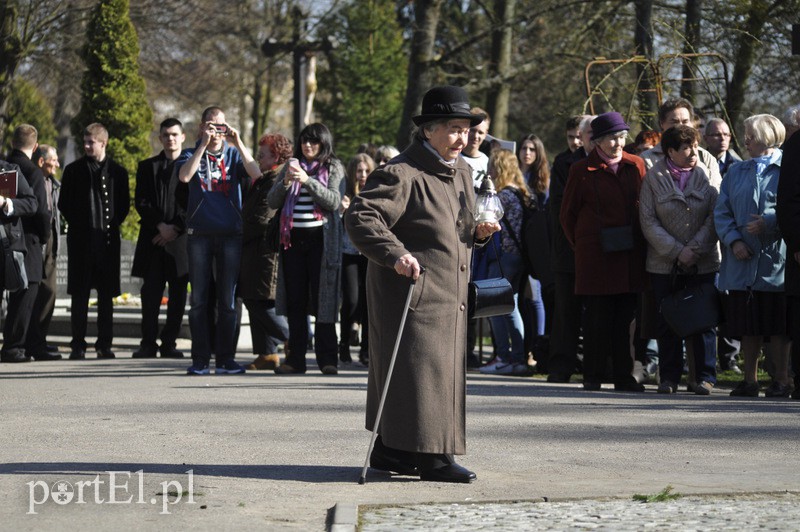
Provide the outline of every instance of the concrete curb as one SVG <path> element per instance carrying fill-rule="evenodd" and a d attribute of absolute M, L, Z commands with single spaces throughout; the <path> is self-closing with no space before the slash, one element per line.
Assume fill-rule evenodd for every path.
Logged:
<path fill-rule="evenodd" d="M 329 529 L 328 527 L 329 532 L 356 532 L 358 521 L 358 506 L 352 503 L 337 503 L 333 508 L 333 514 Z"/>

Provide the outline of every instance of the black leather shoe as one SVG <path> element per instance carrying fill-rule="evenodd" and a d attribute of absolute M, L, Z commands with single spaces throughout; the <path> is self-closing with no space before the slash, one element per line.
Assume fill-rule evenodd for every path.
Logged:
<path fill-rule="evenodd" d="M 20 351 L 15 353 L 11 353 L 5 354 L 0 355 L 0 362 L 7 363 L 19 363 L 30 362 L 31 358 Z"/>
<path fill-rule="evenodd" d="M 569 383 L 571 378 L 570 375 L 555 373 L 550 373 L 547 378 L 547 383 Z"/>
<path fill-rule="evenodd" d="M 170 358 L 179 359 L 185 356 L 183 352 L 178 350 L 173 347 L 168 349 L 164 348 L 160 349 L 160 354 L 161 358 Z"/>
<path fill-rule="evenodd" d="M 374 448 L 370 456 L 370 467 L 378 470 L 392 472 L 401 475 L 405 475 L 416 476 L 420 474 L 418 467 L 414 464 L 409 462 L 385 453 L 381 449 Z"/>
<path fill-rule="evenodd" d="M 601 388 L 601 383 L 597 382 L 589 381 L 584 381 L 583 384 L 583 389 L 587 391 L 599 391 Z"/>
<path fill-rule="evenodd" d="M 84 360 L 85 358 L 85 350 L 81 349 L 73 349 L 69 357 L 70 360 Z"/>
<path fill-rule="evenodd" d="M 155 347 L 140 346 L 140 348 L 132 353 L 132 358 L 155 358 L 157 355 L 157 351 Z M 100 353 L 98 349 L 98 357 Z"/>
<path fill-rule="evenodd" d="M 624 383 L 615 384 L 614 387 L 615 391 L 630 392 L 637 392 L 637 393 L 645 391 L 645 385 L 635 382 L 626 382 Z"/>
<path fill-rule="evenodd" d="M 55 353 L 49 352 L 42 354 L 36 354 L 32 355 L 32 358 L 37 361 L 54 361 L 62 359 L 62 355 Z"/>
<path fill-rule="evenodd" d="M 98 359 L 115 359 L 115 353 L 111 349 L 107 347 L 97 348 L 96 350 Z"/>
<path fill-rule="evenodd" d="M 438 482 L 461 483 L 470 483 L 476 480 L 477 477 L 475 473 L 456 463 L 452 463 L 438 468 L 420 471 L 420 476 L 421 480 Z"/>
<path fill-rule="evenodd" d="M 47 352 L 57 353 L 59 352 L 59 348 L 57 345 L 51 344 L 46 344 L 45 348 Z"/>

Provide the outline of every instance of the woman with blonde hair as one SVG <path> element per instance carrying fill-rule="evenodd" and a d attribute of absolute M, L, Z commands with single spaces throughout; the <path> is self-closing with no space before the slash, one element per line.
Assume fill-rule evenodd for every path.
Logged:
<path fill-rule="evenodd" d="M 368 323 L 366 303 L 366 284 L 367 258 L 358 251 L 344 231 L 342 245 L 342 303 L 340 313 L 340 334 L 339 354 L 340 360 L 345 363 L 351 362 L 350 345 L 360 345 L 359 360 L 363 365 L 368 365 Z M 365 184 L 368 176 L 376 167 L 375 161 L 367 153 L 359 153 L 352 157 L 346 166 L 345 184 L 340 211 L 343 216 L 349 206 L 352 198 L 357 196 Z M 361 326 L 361 336 L 359 340 L 358 328 L 359 322 Z"/>
<path fill-rule="evenodd" d="M 722 258 L 719 277 L 719 289 L 724 292 L 723 300 L 726 336 L 741 336 L 745 379 L 731 392 L 732 396 L 758 397 L 760 392 L 757 376 L 758 361 L 764 337 L 769 337 L 767 356 L 771 358 L 774 369 L 774 380 L 764 394 L 769 397 L 787 397 L 792 392 L 787 369 L 790 344 L 786 328 L 786 301 L 784 289 L 784 273 L 786 258 L 786 247 L 777 223 L 776 210 L 777 190 L 781 166 L 782 152 L 779 148 L 785 137 L 785 127 L 775 116 L 764 114 L 748 117 L 744 122 L 745 133 L 744 142 L 751 159 L 733 164 L 726 172 L 714 213 L 714 219 L 722 250 Z"/>
<path fill-rule="evenodd" d="M 531 202 L 531 196 L 514 153 L 508 150 L 495 150 L 489 160 L 489 173 L 492 177 L 505 213 L 495 242 L 497 246 L 490 246 L 488 253 L 488 277 L 505 277 L 515 289 L 514 300 L 516 305 L 510 314 L 490 318 L 496 349 L 496 357 L 478 371 L 485 374 L 520 375 L 528 374 L 524 341 L 524 326 L 519 307 L 519 289 L 523 281 L 524 265 L 520 247 L 523 216 L 523 207 Z"/>

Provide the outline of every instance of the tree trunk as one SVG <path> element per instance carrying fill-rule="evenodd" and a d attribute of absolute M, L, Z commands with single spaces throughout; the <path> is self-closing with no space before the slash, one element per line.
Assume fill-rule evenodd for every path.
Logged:
<path fill-rule="evenodd" d="M 423 95 L 433 84 L 434 49 L 438 23 L 443 0 L 416 0 L 415 5 L 415 23 L 412 36 L 406 93 L 403 108 L 403 112 L 396 142 L 397 147 L 402 150 L 410 143 L 413 126 L 411 117 L 419 113 Z"/>
<path fill-rule="evenodd" d="M 657 108 L 659 105 L 653 77 L 653 70 L 644 63 L 636 63 L 638 85 L 640 122 L 643 129 L 654 129 L 658 127 L 655 117 Z M 636 23 L 634 35 L 636 54 L 641 55 L 653 62 L 653 33 L 652 20 L 653 0 L 634 0 Z"/>
<path fill-rule="evenodd" d="M 496 29 L 492 33 L 492 42 L 490 68 L 491 76 L 504 77 L 508 74 L 511 66 L 513 35 L 513 27 L 512 22 L 514 18 L 516 0 L 495 0 L 494 4 Z M 510 83 L 502 83 L 492 87 L 488 95 L 487 110 L 491 118 L 491 125 L 492 135 L 505 140 L 508 135 L 508 118 L 511 87 Z"/>
<path fill-rule="evenodd" d="M 684 53 L 689 54 L 695 53 L 699 49 L 700 41 L 700 30 L 702 18 L 702 0 L 686 0 L 686 13 L 685 34 Z M 694 67 L 694 60 L 685 58 L 683 61 L 682 72 L 683 81 L 681 83 L 680 95 L 695 104 L 694 99 L 695 94 L 693 78 L 697 77 Z"/>
<path fill-rule="evenodd" d="M 22 57 L 22 44 L 17 25 L 18 13 L 15 3 L 4 0 L 0 0 L 0 146 L 4 142 L 3 133 L 6 129 L 6 112 L 7 102 L 13 79 Z"/>
<path fill-rule="evenodd" d="M 732 128 L 738 123 L 745 97 L 748 82 L 755 59 L 757 49 L 760 45 L 758 38 L 762 32 L 768 16 L 768 3 L 764 0 L 751 0 L 747 12 L 743 28 L 739 33 L 738 44 L 735 56 L 733 74 L 727 95 L 726 106 L 730 123 Z"/>

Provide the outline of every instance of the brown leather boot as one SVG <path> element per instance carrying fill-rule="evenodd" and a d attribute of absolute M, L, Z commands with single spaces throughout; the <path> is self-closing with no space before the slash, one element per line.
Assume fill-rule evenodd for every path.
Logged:
<path fill-rule="evenodd" d="M 270 354 L 266 355 L 259 355 L 246 369 L 253 370 L 273 370 L 280 365 L 280 359 L 279 355 L 275 354 Z"/>

